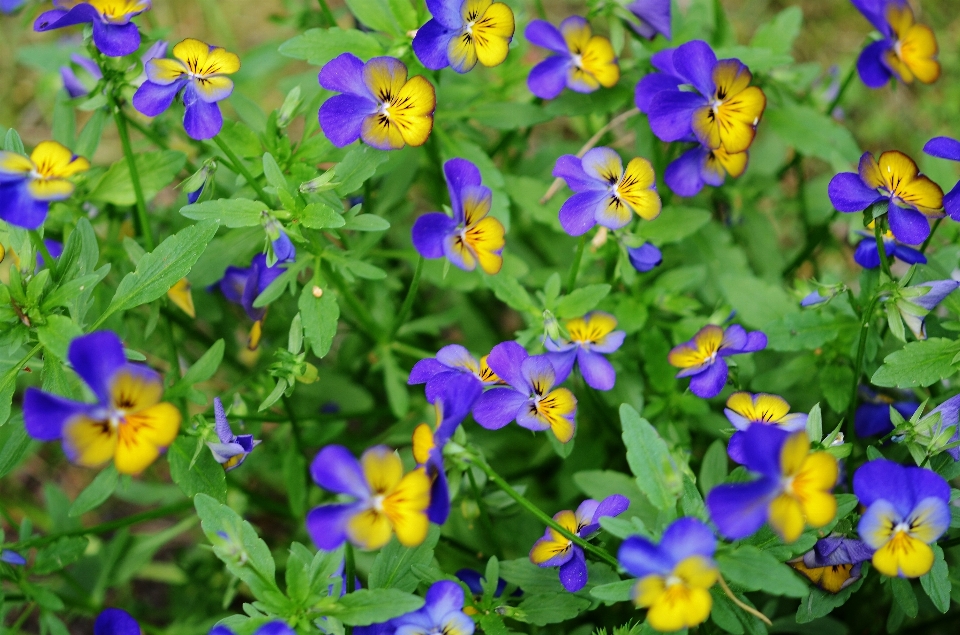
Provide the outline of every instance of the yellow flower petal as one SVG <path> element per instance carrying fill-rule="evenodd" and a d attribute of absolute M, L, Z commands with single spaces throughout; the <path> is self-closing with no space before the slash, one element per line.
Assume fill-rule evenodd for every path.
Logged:
<path fill-rule="evenodd" d="M 874 553 L 872 562 L 876 569 L 885 575 L 892 576 L 901 576 L 910 578 L 919 577 L 930 571 L 934 561 L 933 550 L 925 543 L 909 535 L 902 531 L 898 531 L 889 541 Z"/>
<path fill-rule="evenodd" d="M 482 270 L 486 273 L 492 275 L 500 271 L 502 264 L 502 257 L 499 253 L 495 253 L 503 248 L 505 244 L 505 229 L 500 221 L 492 217 L 485 217 L 479 222 L 472 226 L 468 227 L 464 234 L 463 240 L 472 250 Z"/>
<path fill-rule="evenodd" d="M 428 424 L 422 423 L 415 428 L 412 439 L 412 449 L 414 458 L 417 463 L 421 465 L 425 464 L 428 460 L 430 451 L 436 447 L 433 432 Z"/>
<path fill-rule="evenodd" d="M 110 389 L 112 405 L 115 409 L 126 412 L 135 413 L 159 403 L 163 393 L 163 386 L 159 378 L 153 375 L 148 375 L 122 368 L 112 376 Z"/>
<path fill-rule="evenodd" d="M 391 525 L 387 516 L 372 509 L 367 509 L 351 517 L 347 524 L 346 533 L 351 542 L 365 549 L 374 550 L 385 546 L 389 541 L 392 534 Z"/>
<path fill-rule="evenodd" d="M 575 412 L 577 404 L 576 398 L 571 391 L 565 388 L 558 388 L 553 390 L 537 402 L 537 411 L 540 417 L 549 423 L 550 427 L 557 439 L 564 443 L 572 439 L 575 429 L 573 422 L 569 417 Z"/>
<path fill-rule="evenodd" d="M 88 170 L 90 166 L 89 161 L 82 157 L 75 157 L 72 152 L 60 143 L 53 141 L 44 141 L 37 145 L 31 155 L 31 159 L 36 166 L 37 171 L 41 177 L 50 179 L 55 178 L 67 178 L 81 172 Z"/>
<path fill-rule="evenodd" d="M 801 506 L 797 499 L 787 494 L 781 494 L 770 504 L 768 520 L 771 526 L 785 543 L 791 543 L 797 540 L 803 532 L 805 523 Z"/>
<path fill-rule="evenodd" d="M 403 468 L 401 459 L 393 450 L 382 446 L 376 446 L 365 451 L 361 457 L 361 463 L 365 478 L 372 491 L 376 494 L 385 495 L 391 492 L 400 483 L 403 476 Z"/>
<path fill-rule="evenodd" d="M 401 482 L 386 497 L 383 502 L 383 508 L 401 544 L 408 547 L 416 546 L 422 543 L 426 537 L 429 527 L 429 521 L 426 515 L 426 511 L 430 503 L 430 490 L 432 482 L 424 469 L 420 468 L 412 471 L 402 478 Z"/>
<path fill-rule="evenodd" d="M 181 278 L 167 293 L 167 297 L 179 308 L 192 318 L 196 317 L 194 305 L 191 290 L 191 286 L 187 278 Z"/>
<path fill-rule="evenodd" d="M 0 173 L 13 174 L 21 174 L 26 175 L 33 171 L 35 166 L 30 159 L 19 154 L 12 152 L 0 151 Z"/>
<path fill-rule="evenodd" d="M 593 76 L 600 85 L 609 88 L 617 84 L 620 77 L 620 70 L 616 60 L 616 54 L 609 40 L 602 36 L 592 36 L 581 54 L 581 68 Z"/>
<path fill-rule="evenodd" d="M 55 178 L 51 179 L 32 179 L 27 185 L 30 195 L 34 200 L 49 201 L 63 200 L 67 198 L 73 193 L 75 186 L 69 181 L 64 179 Z"/>
<path fill-rule="evenodd" d="M 436 98 L 434 86 L 422 76 L 415 76 L 404 84 L 395 101 L 391 105 L 390 112 L 405 142 L 413 146 L 419 146 L 426 142 L 432 129 L 433 123 L 433 115 L 436 105 Z"/>
<path fill-rule="evenodd" d="M 65 452 L 75 464 L 86 467 L 95 467 L 105 463 L 114 457 L 118 438 L 116 431 L 108 421 L 100 421 L 81 415 L 70 418 L 64 426 L 62 440 Z"/>
<path fill-rule="evenodd" d="M 178 434 L 181 421 L 181 415 L 178 409 L 169 403 L 161 403 L 129 416 L 118 427 L 118 441 L 114 458 L 117 470 L 122 474 L 136 474 L 141 472 L 158 458 L 161 449 L 170 445 Z"/>
<path fill-rule="evenodd" d="M 781 472 L 784 477 L 789 477 L 797 475 L 800 471 L 809 453 L 809 439 L 804 431 L 800 431 L 790 435 L 782 447 L 780 459 Z"/>
<path fill-rule="evenodd" d="M 501 2 L 494 2 L 487 8 L 482 17 L 473 27 L 473 33 L 476 49 L 476 55 L 482 65 L 489 67 L 499 65 L 504 61 L 508 53 L 510 40 L 513 36 L 515 31 L 515 19 L 512 10 L 505 4 Z"/>

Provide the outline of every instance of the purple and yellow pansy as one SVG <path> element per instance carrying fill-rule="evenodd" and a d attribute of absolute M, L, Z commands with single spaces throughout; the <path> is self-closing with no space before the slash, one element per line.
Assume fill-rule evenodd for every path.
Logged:
<path fill-rule="evenodd" d="M 915 80 L 930 85 L 940 77 L 941 67 L 937 58 L 939 50 L 936 37 L 929 27 L 917 23 L 912 9 L 906 0 L 851 0 L 852 4 L 862 13 L 881 34 L 883 38 L 866 46 L 857 60 L 857 69 L 862 82 L 870 88 L 881 88 L 894 77 L 908 85 Z"/>
<path fill-rule="evenodd" d="M 485 67 L 497 66 L 505 60 L 515 31 L 514 13 L 506 3 L 489 0 L 427 0 L 426 4 L 432 18 L 418 30 L 412 44 L 414 52 L 425 67 L 432 70 L 439 70 L 449 66 L 459 73 L 465 73 L 473 69 L 478 62 Z"/>
<path fill-rule="evenodd" d="M 612 314 L 596 311 L 568 321 L 564 325 L 569 338 L 559 339 L 546 338 L 544 345 L 548 351 L 547 355 L 556 371 L 558 384 L 567 378 L 576 362 L 587 385 L 597 390 L 611 390 L 616 382 L 616 372 L 604 355 L 612 353 L 619 349 L 624 340 L 626 332 L 616 330 L 617 320 Z"/>
<path fill-rule="evenodd" d="M 32 438 L 42 441 L 61 440 L 64 451 L 70 461 L 83 467 L 98 467 L 111 460 L 120 474 L 138 474 L 154 462 L 178 435 L 182 418 L 180 411 L 170 403 L 161 401 L 164 389 L 161 376 L 148 367 L 127 362 L 120 339 L 113 332 L 101 331 L 75 338 L 70 345 L 67 356 L 74 369 L 96 396 L 96 403 L 90 404 L 71 400 L 31 387 L 24 394 L 23 412 L 26 430 Z"/>
<path fill-rule="evenodd" d="M 525 28 L 525 37 L 530 43 L 549 50 L 552 54 L 533 68 L 527 80 L 528 87 L 533 94 L 543 99 L 555 99 L 566 88 L 582 93 L 591 93 L 602 87 L 609 88 L 615 86 L 621 76 L 616 54 L 608 38 L 593 34 L 589 21 L 579 16 L 570 16 L 561 22 L 558 28 L 543 20 L 533 20 Z"/>
<path fill-rule="evenodd" d="M 106 56 L 119 57 L 131 54 L 139 49 L 141 41 L 140 33 L 132 19 L 151 8 L 151 0 L 54 0 L 54 9 L 45 12 L 38 17 L 34 24 L 34 31 L 43 32 L 86 23 L 91 24 L 93 41 L 98 50 Z"/>
<path fill-rule="evenodd" d="M 43 141 L 35 147 L 29 158 L 13 152 L 0 151 L 0 220 L 27 229 L 37 229 L 44 223 L 51 203 L 69 198 L 76 188 L 70 178 L 88 170 L 90 166 L 89 160 L 78 156 L 57 141 Z"/>
<path fill-rule="evenodd" d="M 766 393 L 752 394 L 745 392 L 736 392 L 728 398 L 724 414 L 736 430 L 728 443 L 728 454 L 732 460 L 742 464 L 745 460 L 744 443 L 744 432 L 754 425 L 771 425 L 790 432 L 804 430 L 807 422 L 807 414 L 790 412 L 790 405 L 780 396 Z"/>
<path fill-rule="evenodd" d="M 218 439 L 216 442 L 207 441 L 206 443 L 216 461 L 223 466 L 227 472 L 238 467 L 245 461 L 247 457 L 261 441 L 254 439 L 252 434 L 237 435 L 233 433 L 225 413 L 222 402 L 219 397 L 214 397 L 214 405 L 215 425 L 214 429 Z"/>
<path fill-rule="evenodd" d="M 828 536 L 817 541 L 813 548 L 801 557 L 787 562 L 792 567 L 803 575 L 819 588 L 827 592 L 835 594 L 853 584 L 861 578 L 863 562 L 871 560 L 874 552 L 867 544 L 861 541 L 841 536 Z"/>
<path fill-rule="evenodd" d="M 691 377 L 690 390 L 699 397 L 707 399 L 715 397 L 720 394 L 727 380 L 729 370 L 724 358 L 731 355 L 754 352 L 764 349 L 767 343 L 767 337 L 763 332 L 757 331 L 747 333 L 742 326 L 734 324 L 725 329 L 716 325 L 708 325 L 700 329 L 689 342 L 678 345 L 671 350 L 668 357 L 669 364 L 681 369 L 676 378 Z"/>
<path fill-rule="evenodd" d="M 488 354 L 478 360 L 464 347 L 453 343 L 440 349 L 434 358 L 429 358 L 418 361 L 411 370 L 408 380 L 409 385 L 426 384 L 425 389 L 427 400 L 433 404 L 447 389 L 447 383 L 458 381 L 461 377 L 466 377 L 481 388 L 501 384 L 501 380 L 488 366 Z"/>

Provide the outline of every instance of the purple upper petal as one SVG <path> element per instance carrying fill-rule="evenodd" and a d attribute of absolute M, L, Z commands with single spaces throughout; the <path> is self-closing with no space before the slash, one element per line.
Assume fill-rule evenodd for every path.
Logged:
<path fill-rule="evenodd" d="M 944 136 L 931 138 L 925 145 L 922 152 L 935 157 L 956 161 L 960 161 L 960 141 Z"/>
<path fill-rule="evenodd" d="M 533 44 L 545 48 L 559 54 L 568 55 L 569 51 L 565 40 L 561 32 L 553 25 L 543 20 L 532 20 L 527 26 L 524 32 L 526 39 Z"/>
<path fill-rule="evenodd" d="M 452 38 L 456 35 L 456 31 L 445 27 L 438 19 L 431 19 L 417 31 L 412 44 L 416 56 L 425 67 L 432 70 L 439 70 L 449 66 L 448 48 Z"/>
<path fill-rule="evenodd" d="M 102 20 L 99 12 L 91 5 L 87 3 L 81 3 L 68 10 L 60 8 L 44 12 L 34 21 L 34 31 L 41 32 L 57 29 L 84 23 L 89 23 Z"/>
<path fill-rule="evenodd" d="M 348 449 L 340 445 L 328 445 L 321 449 L 311 463 L 310 472 L 313 479 L 317 485 L 334 493 L 351 495 L 359 499 L 366 499 L 370 494 L 369 486 L 365 478 L 359 462 Z"/>
<path fill-rule="evenodd" d="M 776 497 L 780 487 L 778 478 L 765 477 L 749 483 L 723 484 L 714 487 L 707 496 L 706 504 L 712 520 L 722 536 L 732 540 L 744 538 L 756 532 L 767 520 L 769 503 Z M 769 426 L 752 426 L 756 428 Z"/>
<path fill-rule="evenodd" d="M 606 183 L 599 181 L 595 178 L 587 174 L 584 170 L 582 160 L 578 157 L 574 155 L 563 155 L 557 159 L 551 175 L 555 177 L 564 179 L 570 189 L 576 192 L 592 191 L 601 190 L 605 191 L 607 187 Z"/>
<path fill-rule="evenodd" d="M 444 241 L 448 235 L 456 230 L 456 221 L 445 214 L 440 212 L 434 212 L 419 216 L 412 227 L 412 242 L 419 254 L 425 258 L 442 258 L 444 254 Z"/>
<path fill-rule="evenodd" d="M 893 75 L 883 60 L 883 56 L 887 53 L 891 46 L 889 40 L 881 40 L 872 43 L 863 49 L 857 61 L 857 68 L 860 78 L 867 87 L 877 90 L 887 84 Z"/>
<path fill-rule="evenodd" d="M 710 45 L 700 39 L 685 43 L 677 48 L 673 55 L 673 60 L 677 73 L 691 84 L 704 96 L 711 97 L 715 90 L 713 71 L 717 61 L 716 56 Z"/>
<path fill-rule="evenodd" d="M 494 373 L 508 384 L 516 388 L 525 390 L 529 387 L 521 372 L 521 365 L 528 356 L 527 352 L 521 345 L 514 341 L 507 341 L 496 345 L 489 354 L 487 364 Z"/>
<path fill-rule="evenodd" d="M 362 97 L 374 102 L 374 97 L 364 83 L 362 75 L 364 64 L 359 58 L 351 53 L 343 53 L 326 64 L 322 69 L 318 77 L 320 85 L 327 90 L 339 92 Z"/>
<path fill-rule="evenodd" d="M 140 635 L 141 631 L 140 627 L 136 620 L 128 613 L 122 609 L 114 608 L 107 608 L 100 613 L 94 623 L 93 630 L 94 635 Z"/>
<path fill-rule="evenodd" d="M 868 187 L 857 173 L 839 173 L 832 178 L 828 187 L 828 192 L 831 202 L 838 211 L 845 212 L 860 212 L 869 207 L 874 203 L 883 199 L 875 189 Z"/>
<path fill-rule="evenodd" d="M 479 425 L 487 429 L 498 429 L 505 426 L 515 419 L 520 408 L 528 399 L 527 395 L 511 388 L 501 387 L 495 387 L 483 393 L 477 400 L 473 408 L 473 416 Z"/>
<path fill-rule="evenodd" d="M 458 222 L 463 222 L 464 216 L 462 201 L 463 190 L 468 187 L 482 186 L 482 176 L 476 165 L 464 158 L 454 158 L 445 162 L 443 168 L 444 174 L 451 200 L 451 206 Z"/>
<path fill-rule="evenodd" d="M 152 117 L 157 116 L 168 109 L 171 105 L 177 94 L 188 80 L 184 79 L 167 85 L 161 85 L 146 81 L 138 88 L 133 97 L 132 103 L 135 109 L 142 114 Z"/>
<path fill-rule="evenodd" d="M 661 540 L 660 548 L 667 552 L 675 564 L 693 556 L 701 556 L 707 558 L 712 558 L 716 547 L 716 539 L 712 531 L 699 519 L 690 517 L 676 520 L 666 529 Z"/>
<path fill-rule="evenodd" d="M 885 500 L 892 504 L 902 518 L 907 517 L 920 502 L 927 498 L 937 498 L 948 504 L 950 495 L 950 487 L 942 477 L 929 469 L 916 467 L 905 467 L 885 459 L 876 459 L 861 466 L 854 475 L 853 482 L 854 492 L 862 504 L 868 507 L 878 500 Z"/>
<path fill-rule="evenodd" d="M 98 331 L 76 338 L 71 342 L 68 353 L 68 358 L 74 369 L 94 392 L 101 403 L 108 403 L 110 398 L 109 380 L 118 369 L 127 364 L 121 340 L 111 331 Z"/>
<path fill-rule="evenodd" d="M 775 425 L 760 425 L 751 425 L 743 434 L 743 465 L 749 470 L 770 477 L 779 477 L 781 473 L 780 457 L 782 447 L 791 434 Z"/>
<path fill-rule="evenodd" d="M 571 61 L 569 57 L 561 55 L 555 55 L 547 58 L 535 66 L 528 76 L 527 83 L 529 90 L 536 96 L 542 99 L 553 99 L 560 95 L 567 84 L 568 71 Z"/>
<path fill-rule="evenodd" d="M 428 10 L 435 20 L 448 29 L 459 29 L 462 25 L 463 21 L 460 12 L 461 2 L 446 0 L 426 0 L 426 5 Z"/>
<path fill-rule="evenodd" d="M 618 552 L 618 559 L 623 567 L 632 575 L 639 579 L 651 574 L 666 576 L 672 573 L 675 563 L 669 553 L 645 538 L 637 536 L 630 536 L 622 543 Z"/>
<path fill-rule="evenodd" d="M 888 5 L 893 4 L 902 4 L 902 0 L 851 0 L 851 4 L 864 15 L 876 29 L 885 35 L 890 35 L 890 27 L 886 20 L 886 10 Z"/>
<path fill-rule="evenodd" d="M 464 604 L 464 594 L 460 585 L 450 580 L 442 580 L 432 584 L 425 595 L 425 604 L 424 609 L 430 617 L 433 624 L 439 625 L 446 616 L 452 612 L 460 612 Z"/>
<path fill-rule="evenodd" d="M 695 110 L 705 104 L 704 98 L 696 93 L 679 91 L 660 91 L 651 98 L 647 112 L 651 128 L 656 136 L 663 141 L 673 142 L 685 139 L 690 135 L 692 130 L 691 123 Z"/>
<path fill-rule="evenodd" d="M 677 91 L 683 80 L 676 76 L 665 73 L 652 73 L 642 78 L 638 83 L 635 90 L 635 104 L 640 111 L 644 113 L 648 112 L 651 101 L 655 95 L 662 91 Z"/>

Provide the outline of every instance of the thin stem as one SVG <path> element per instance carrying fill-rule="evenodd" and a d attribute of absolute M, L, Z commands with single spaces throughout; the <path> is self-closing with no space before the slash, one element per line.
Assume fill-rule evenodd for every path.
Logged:
<path fill-rule="evenodd" d="M 219 135 L 213 138 L 214 141 L 231 163 L 231 167 L 242 176 L 255 191 L 259 199 L 263 202 L 269 204 L 270 200 L 266 193 L 260 184 L 251 174 L 242 161 L 232 150 Z"/>
<path fill-rule="evenodd" d="M 412 308 L 419 285 L 425 259 L 420 255 L 408 292 L 386 339 L 387 342 L 391 341 L 405 322 Z"/>
<path fill-rule="evenodd" d="M 16 635 L 22 626 L 36 607 L 36 603 L 30 602 L 24 609 L 18 618 L 6 632 L 10 635 Z"/>
<path fill-rule="evenodd" d="M 883 238 L 883 233 L 879 222 L 874 222 L 874 228 L 877 248 L 880 259 L 883 272 L 892 280 L 894 279 L 891 272 L 889 259 L 887 255 Z"/>
<path fill-rule="evenodd" d="M 133 188 L 136 201 L 136 210 L 139 229 L 144 242 L 144 246 L 147 252 L 153 252 L 155 244 L 147 213 L 145 200 L 127 126 L 127 121 L 113 93 L 108 93 L 111 99 L 114 118 L 130 174 L 131 183 Z"/>
<path fill-rule="evenodd" d="M 865 345 L 873 312 L 879 297 L 874 297 L 864 310 L 861 316 L 861 326 L 853 377 L 850 400 L 847 413 L 847 424 L 848 434 L 851 439 L 855 438 L 855 416 L 856 406 L 859 384 L 861 376 L 865 351 Z"/>
<path fill-rule="evenodd" d="M 31 240 L 36 248 L 40 253 L 44 260 L 44 266 L 48 269 L 53 269 L 55 262 L 50 253 L 48 248 L 37 230 L 31 230 L 30 232 Z"/>
<path fill-rule="evenodd" d="M 8 546 L 14 550 L 22 550 L 34 547 L 41 547 L 66 537 L 108 533 L 117 529 L 168 516 L 192 508 L 193 504 L 192 500 L 185 500 L 167 506 L 99 524 L 89 528 L 82 528 L 65 531 L 41 537 L 32 538 L 19 543 L 14 543 Z"/>
<path fill-rule="evenodd" d="M 574 290 L 581 262 L 587 239 L 586 234 L 585 234 L 580 237 L 578 245 L 568 276 L 566 288 L 566 293 L 569 294 Z"/>
<path fill-rule="evenodd" d="M 615 568 L 619 568 L 619 563 L 616 558 L 602 548 L 584 540 L 580 537 L 572 533 L 558 523 L 512 487 L 489 466 L 483 461 L 471 457 L 467 459 L 469 463 L 481 469 L 492 482 L 522 507 L 545 524 L 552 528 L 572 542 L 606 562 Z"/>
<path fill-rule="evenodd" d="M 486 504 L 482 497 L 481 492 L 473 473 L 473 469 L 468 469 L 466 472 L 474 496 L 477 502 L 480 512 L 481 523 L 490 540 L 493 545 L 495 554 L 498 558 L 502 558 L 502 553 Z"/>
<path fill-rule="evenodd" d="M 732 591 L 727 584 L 722 575 L 718 574 L 718 581 L 724 592 L 733 603 L 746 612 L 756 617 L 769 626 L 772 626 L 772 622 L 763 613 L 741 601 Z"/>
<path fill-rule="evenodd" d="M 327 3 L 326 0 L 319 0 L 321 12 L 328 23 L 328 26 L 332 27 L 337 26 L 337 23 L 334 16 Z"/>
<path fill-rule="evenodd" d="M 927 239 L 923 243 L 919 251 L 922 253 L 925 253 L 933 238 L 937 230 L 943 221 L 943 217 L 936 219 L 936 220 Z"/>
<path fill-rule="evenodd" d="M 298 419 L 293 409 L 290 398 L 285 395 L 283 395 L 282 399 L 284 407 L 291 424 L 292 437 L 298 453 L 302 453 L 303 443 L 299 425 Z"/>
<path fill-rule="evenodd" d="M 412 358 L 419 359 L 429 358 L 435 356 L 436 353 L 417 348 L 400 342 L 393 342 L 390 347 L 396 351 Z"/>
<path fill-rule="evenodd" d="M 352 593 L 355 588 L 355 561 L 353 547 L 351 543 L 347 542 L 345 545 L 345 586 L 347 593 Z"/>
<path fill-rule="evenodd" d="M 854 63 L 849 70 L 842 83 L 835 98 L 827 105 L 825 113 L 827 116 L 831 116 L 831 114 L 840 103 L 845 93 L 852 81 L 856 73 L 856 64 Z"/>
<path fill-rule="evenodd" d="M 581 158 L 600 141 L 603 136 L 613 128 L 640 113 L 638 109 L 634 108 L 615 117 L 590 138 L 582 148 L 577 152 L 576 157 Z M 552 198 L 562 186 L 563 179 L 558 177 L 554 181 L 539 202 L 543 205 Z"/>

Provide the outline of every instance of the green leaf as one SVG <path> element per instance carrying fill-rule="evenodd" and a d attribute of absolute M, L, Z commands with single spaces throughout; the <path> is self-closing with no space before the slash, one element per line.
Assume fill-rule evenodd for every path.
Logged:
<path fill-rule="evenodd" d="M 179 436 L 169 448 L 167 455 L 170 466 L 171 478 L 180 488 L 187 497 L 206 495 L 222 502 L 226 502 L 227 488 L 224 468 L 214 459 L 212 454 L 198 437 Z"/>
<path fill-rule="evenodd" d="M 840 331 L 840 316 L 831 316 L 819 311 L 810 310 L 785 315 L 777 321 L 767 325 L 764 330 L 768 338 L 768 348 L 777 351 L 789 351 L 814 350 L 837 338 Z"/>
<path fill-rule="evenodd" d="M 747 591 L 762 590 L 766 593 L 800 598 L 808 595 L 809 587 L 791 569 L 766 552 L 763 552 L 751 545 L 743 545 L 731 551 L 723 553 L 717 557 L 717 563 L 722 573 L 728 581 Z"/>
<path fill-rule="evenodd" d="M 570 594 L 530 595 L 525 594 L 524 598 L 513 617 L 520 621 L 540 626 L 563 622 L 574 618 L 592 605 L 590 600 Z"/>
<path fill-rule="evenodd" d="M 115 490 L 119 482 L 119 474 L 112 463 L 105 467 L 77 497 L 71 506 L 68 513 L 69 517 L 77 517 L 96 508 L 108 499 Z"/>
<path fill-rule="evenodd" d="M 307 496 L 306 482 L 307 468 L 306 461 L 294 443 L 289 443 L 284 451 L 283 476 L 289 507 L 295 518 L 301 518 L 305 512 Z"/>
<path fill-rule="evenodd" d="M 378 150 L 366 145 L 357 145 L 350 149 L 346 156 L 335 166 L 334 171 L 340 184 L 335 190 L 339 196 L 344 197 L 360 188 L 364 183 L 375 174 L 377 167 L 388 159 L 388 152 Z"/>
<path fill-rule="evenodd" d="M 417 29 L 416 14 L 407 0 L 344 0 L 350 10 L 359 21 L 371 29 L 388 33 L 398 36 L 403 36 L 408 30 Z"/>
<path fill-rule="evenodd" d="M 754 277 L 734 274 L 726 275 L 721 274 L 718 280 L 722 292 L 737 313 L 744 326 L 751 328 L 764 328 L 770 323 L 780 319 L 790 313 L 798 311 L 797 303 L 792 300 L 779 284 L 773 284 Z"/>
<path fill-rule="evenodd" d="M 340 313 L 338 302 L 333 293 L 327 292 L 317 299 L 313 294 L 313 285 L 307 283 L 302 290 L 298 302 L 298 307 L 301 315 L 304 332 L 308 345 L 312 348 L 314 354 L 319 358 L 325 357 L 330 350 L 337 331 L 337 326 Z"/>
<path fill-rule="evenodd" d="M 514 277 L 502 275 L 484 276 L 484 281 L 488 288 L 492 290 L 497 298 L 512 308 L 519 311 L 525 312 L 537 309 L 529 294 L 523 286 Z"/>
<path fill-rule="evenodd" d="M 619 411 L 622 428 L 622 437 L 627 450 L 627 459 L 638 486 L 656 508 L 664 510 L 674 505 L 678 494 L 682 487 L 680 477 L 666 444 L 650 423 L 645 419 L 641 418 L 638 412 L 628 404 L 621 404 Z"/>
<path fill-rule="evenodd" d="M 341 598 L 335 609 L 329 613 L 347 625 L 362 626 L 383 622 L 398 616 L 417 610 L 424 605 L 424 599 L 417 596 L 397 589 L 360 589 Z"/>
<path fill-rule="evenodd" d="M 300 212 L 298 217 L 300 222 L 303 226 L 315 229 L 336 228 L 343 227 L 346 222 L 342 214 L 332 207 L 324 203 L 311 203 Z"/>
<path fill-rule="evenodd" d="M 185 153 L 174 151 L 155 151 L 135 154 L 135 161 L 144 197 L 148 202 L 162 189 L 171 183 L 186 163 Z M 136 201 L 127 161 L 122 159 L 113 164 L 93 188 L 89 195 L 89 199 L 121 206 L 133 206 Z"/>
<path fill-rule="evenodd" d="M 949 575 L 948 565 L 945 561 L 943 549 L 935 543 L 932 547 L 935 557 L 932 569 L 926 574 L 920 577 L 921 586 L 936 608 L 942 613 L 947 613 L 950 608 L 952 585 Z"/>
<path fill-rule="evenodd" d="M 0 478 L 2 478 L 12 471 L 20 462 L 31 442 L 31 438 L 27 434 L 21 418 L 23 417 L 17 416 L 15 421 L 11 421 L 9 427 L 10 431 L 8 436 L 0 449 Z"/>
<path fill-rule="evenodd" d="M 709 447 L 704 455 L 697 484 L 703 496 L 706 497 L 710 490 L 717 485 L 724 482 L 726 478 L 728 465 L 726 445 L 722 440 L 715 440 Z"/>
<path fill-rule="evenodd" d="M 153 252 L 144 256 L 138 264 L 135 271 L 128 274 L 122 279 L 107 309 L 99 319 L 98 324 L 117 311 L 123 311 L 157 299 L 165 294 L 178 281 L 187 275 L 218 229 L 218 223 L 211 219 L 186 228 L 164 240 Z"/>
<path fill-rule="evenodd" d="M 606 284 L 595 284 L 579 288 L 567 295 L 560 298 L 556 305 L 556 316 L 565 319 L 580 317 L 596 307 L 598 303 L 610 293 L 611 286 Z"/>
<path fill-rule="evenodd" d="M 906 616 L 912 618 L 917 616 L 919 608 L 919 604 L 910 579 L 896 577 L 888 579 L 896 605 L 901 609 Z"/>
<path fill-rule="evenodd" d="M 200 221 L 209 220 L 214 220 L 229 228 L 235 228 L 261 225 L 261 216 L 263 211 L 267 210 L 267 206 L 263 202 L 242 198 L 233 199 L 219 199 L 186 205 L 180 209 L 180 213 L 187 218 Z"/>
<path fill-rule="evenodd" d="M 838 414 L 846 411 L 851 395 L 850 387 L 854 378 L 854 374 L 850 366 L 840 365 L 833 365 L 825 367 L 821 372 L 820 379 L 821 391 L 829 406 Z"/>
<path fill-rule="evenodd" d="M 344 30 L 336 27 L 326 29 L 318 28 L 311 29 L 281 44 L 278 52 L 288 57 L 305 60 L 310 64 L 322 66 L 345 51 L 349 51 L 364 60 L 383 55 L 384 49 L 375 36 L 355 29 Z"/>
<path fill-rule="evenodd" d="M 783 106 L 776 108 L 768 108 L 763 117 L 763 126 L 778 136 L 786 144 L 794 147 L 799 153 L 820 158 L 830 163 L 834 169 L 845 170 L 857 162 L 861 153 L 859 146 L 850 131 L 832 118 L 809 106 L 786 102 Z"/>
<path fill-rule="evenodd" d="M 361 214 L 348 219 L 343 226 L 343 229 L 357 231 L 384 231 L 390 228 L 390 223 L 385 219 L 373 214 Z"/>
<path fill-rule="evenodd" d="M 75 322 L 65 315 L 48 315 L 45 323 L 36 328 L 39 341 L 43 344 L 45 349 L 60 359 L 65 361 L 69 346 L 73 339 L 82 335 L 83 331 Z"/>
<path fill-rule="evenodd" d="M 637 583 L 636 580 L 631 579 L 597 586 L 590 590 L 591 596 L 608 604 L 630 601 L 632 590 Z"/>
<path fill-rule="evenodd" d="M 843 605 L 853 593 L 859 590 L 866 578 L 862 578 L 836 594 L 830 593 L 817 588 L 812 588 L 809 594 L 801 603 L 797 610 L 796 618 L 797 624 L 804 624 L 829 614 L 833 609 Z"/>
<path fill-rule="evenodd" d="M 803 20 L 803 12 L 799 6 L 793 6 L 783 10 L 775 16 L 773 20 L 762 25 L 757 29 L 750 43 L 750 47 L 765 48 L 776 53 L 789 54 L 794 42 L 800 32 Z"/>
<path fill-rule="evenodd" d="M 270 283 L 254 300 L 253 307 L 260 308 L 266 306 L 283 295 L 284 291 L 287 289 L 291 282 L 295 281 L 298 275 L 306 266 L 312 262 L 312 259 L 304 258 L 299 261 L 287 265 L 283 273 Z"/>
<path fill-rule="evenodd" d="M 262 156 L 262 164 L 264 175 L 269 185 L 280 190 L 287 189 L 287 183 L 282 171 L 275 158 L 268 152 Z"/>
<path fill-rule="evenodd" d="M 61 538 L 52 544 L 41 549 L 38 553 L 30 572 L 33 575 L 43 575 L 62 570 L 82 557 L 89 544 L 89 538 L 81 536 Z"/>
<path fill-rule="evenodd" d="M 652 221 L 640 224 L 638 233 L 644 239 L 653 243 L 657 246 L 678 242 L 695 233 L 710 221 L 711 215 L 709 211 L 697 208 L 674 206 L 668 206 L 663 208 L 660 215 Z"/>
<path fill-rule="evenodd" d="M 384 378 L 384 385 L 387 395 L 388 404 L 392 413 L 398 418 L 405 416 L 410 407 L 410 399 L 407 387 L 405 374 L 400 368 L 390 348 L 384 347 L 380 347 Z"/>
<path fill-rule="evenodd" d="M 89 158 L 93 156 L 99 145 L 108 115 L 106 108 L 96 110 L 84 126 L 79 136 L 75 149 L 75 153 L 80 156 Z"/>
<path fill-rule="evenodd" d="M 179 381 L 166 391 L 166 399 L 172 399 L 187 394 L 192 390 L 195 384 L 208 380 L 215 374 L 223 359 L 225 345 L 223 339 L 219 339 L 190 367 Z"/>
<path fill-rule="evenodd" d="M 953 361 L 960 349 L 960 342 L 942 338 L 932 338 L 925 340 L 912 342 L 885 357 L 883 365 L 872 375 L 871 382 L 877 386 L 902 388 L 920 386 L 928 386 L 954 374 L 956 370 Z"/>
<path fill-rule="evenodd" d="M 425 541 L 416 547 L 410 548 L 402 546 L 395 537 L 377 554 L 368 577 L 368 584 L 371 589 L 386 588 L 393 588 L 408 592 L 415 591 L 419 583 L 419 579 L 412 570 L 415 565 L 427 566 L 432 562 L 435 548 L 439 540 L 440 530 L 438 526 L 432 524 Z"/>

